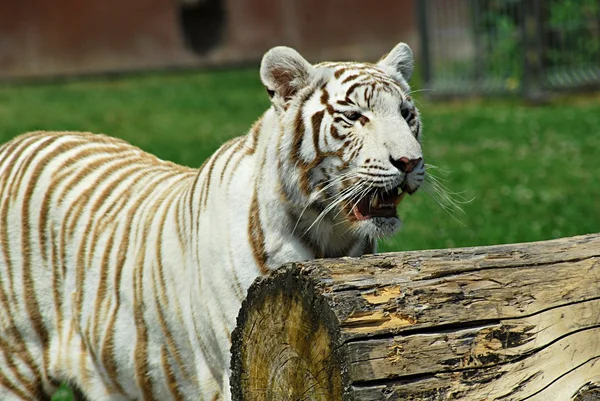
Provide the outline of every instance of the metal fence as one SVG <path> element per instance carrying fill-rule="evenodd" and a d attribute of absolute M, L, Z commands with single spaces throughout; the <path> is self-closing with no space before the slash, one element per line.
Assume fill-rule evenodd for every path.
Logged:
<path fill-rule="evenodd" d="M 549 91 L 600 88 L 600 0 L 417 0 L 421 46 L 422 73 L 426 86 L 434 90 L 433 94 L 446 95 L 497 93 L 522 93 L 531 98 L 535 98 Z"/>

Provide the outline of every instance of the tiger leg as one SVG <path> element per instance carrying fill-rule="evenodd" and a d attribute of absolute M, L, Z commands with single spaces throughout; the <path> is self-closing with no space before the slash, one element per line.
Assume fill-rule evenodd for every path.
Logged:
<path fill-rule="evenodd" d="M 88 399 L 83 393 L 77 386 L 71 386 L 71 389 L 74 401 L 89 401 Z"/>
<path fill-rule="evenodd" d="M 72 394 L 72 401 L 92 401 L 96 400 L 111 401 L 129 401 L 132 399 L 119 393 L 111 393 L 108 389 L 101 386 L 95 386 L 84 391 L 79 386 L 74 384 L 67 385 L 70 389 Z"/>
<path fill-rule="evenodd" d="M 116 401 L 129 401 L 133 397 L 128 397 L 122 392 L 114 378 L 110 378 L 94 356 L 87 344 L 80 335 L 75 334 L 68 342 L 61 347 L 57 347 L 53 355 L 55 355 L 55 360 L 53 361 L 50 374 L 55 377 L 68 384 L 73 394 L 73 399 L 77 401 L 93 401 L 97 400 Z"/>
<path fill-rule="evenodd" d="M 230 376 L 229 368 L 225 373 L 224 375 L 223 390 L 222 398 L 219 399 L 226 400 L 230 400 L 232 399 L 231 395 L 230 386 L 230 381 L 229 374 Z"/>
<path fill-rule="evenodd" d="M 7 401 L 28 400 L 50 401 L 53 390 L 53 386 L 49 385 L 44 386 L 41 377 L 36 373 L 35 369 L 26 358 L 21 358 L 18 353 L 8 352 L 0 346 L 0 400 Z"/>
<path fill-rule="evenodd" d="M 105 385 L 105 381 L 98 375 L 93 374 L 92 372 L 88 371 L 88 373 L 93 375 L 87 379 L 87 386 L 83 386 L 76 384 L 70 385 L 73 396 L 73 400 L 78 401 L 91 401 L 95 400 L 116 401 L 130 401 L 132 397 L 128 397 L 112 388 Z"/>

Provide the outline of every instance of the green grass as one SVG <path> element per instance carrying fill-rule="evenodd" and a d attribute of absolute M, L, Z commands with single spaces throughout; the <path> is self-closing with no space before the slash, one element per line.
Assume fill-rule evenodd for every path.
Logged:
<path fill-rule="evenodd" d="M 402 204 L 406 221 L 406 230 L 387 244 L 386 249 L 431 248 L 516 242 L 540 240 L 600 231 L 600 156 L 600 97 L 586 99 L 565 99 L 544 107 L 530 107 L 508 102 L 473 103 L 454 106 L 427 104 L 423 107 L 426 134 L 425 149 L 430 162 L 453 172 L 448 176 L 448 186 L 455 191 L 465 191 L 465 197 L 474 200 L 463 206 L 465 213 L 456 215 L 465 225 L 460 225 L 443 215 L 427 197 L 420 193 L 411 206 Z"/>
<path fill-rule="evenodd" d="M 381 245 L 382 251 L 453 247 L 539 240 L 600 231 L 600 95 L 593 96 L 564 98 L 542 107 L 527 107 L 515 101 L 475 101 L 450 104 L 433 103 L 423 99 L 420 107 L 425 128 L 424 150 L 427 162 L 451 172 L 445 179 L 450 190 L 463 193 L 463 197 L 472 201 L 463 205 L 464 214 L 457 212 L 452 218 L 423 190 L 402 202 L 400 210 L 405 226 L 401 233 Z M 244 133 L 268 106 L 267 96 L 259 81 L 257 70 L 234 70 L 168 75 L 161 74 L 106 80 L 87 80 L 69 83 L 10 86 L 0 87 L 0 143 L 20 133 L 32 130 L 85 130 L 104 133 L 123 138 L 165 159 L 192 166 L 198 166 L 227 139 Z M 62 396 L 55 396 L 54 400 L 68 400 L 69 396 L 64 391 Z"/>
<path fill-rule="evenodd" d="M 463 205 L 464 213 L 455 212 L 458 222 L 435 203 L 423 190 L 401 203 L 400 214 L 405 223 L 402 233 L 380 245 L 384 251 L 450 247 L 539 240 L 600 231 L 600 158 L 597 153 L 600 148 L 600 96 L 595 96 L 563 98 L 543 107 L 529 107 L 514 101 L 475 101 L 450 104 L 436 103 L 421 99 L 421 109 L 425 132 L 424 147 L 427 162 L 450 172 L 446 179 L 447 188 L 473 200 Z M 244 133 L 255 119 L 268 107 L 267 96 L 258 79 L 258 71 L 247 69 L 165 75 L 161 74 L 105 80 L 89 80 L 67 83 L 12 86 L 0 87 L 0 143 L 24 131 L 40 129 L 55 130 L 87 130 L 121 137 L 165 159 L 192 166 L 199 166 L 224 140 Z"/>
<path fill-rule="evenodd" d="M 382 251 L 451 247 L 540 240 L 600 231 L 600 158 L 597 153 L 600 148 L 600 95 L 591 96 L 563 98 L 543 107 L 526 106 L 516 101 L 475 101 L 444 104 L 420 99 L 425 138 L 424 147 L 427 162 L 450 172 L 446 179 L 446 187 L 472 201 L 463 205 L 464 213 L 455 212 L 456 219 L 448 214 L 423 190 L 401 203 L 400 214 L 405 223 L 401 233 L 380 245 Z M 244 133 L 268 106 L 267 96 L 254 69 L 164 75 L 160 74 L 105 80 L 85 80 L 68 83 L 10 86 L 0 87 L 0 143 L 28 130 L 87 130 L 121 137 L 165 159 L 192 166 L 198 166 L 227 139 Z"/>

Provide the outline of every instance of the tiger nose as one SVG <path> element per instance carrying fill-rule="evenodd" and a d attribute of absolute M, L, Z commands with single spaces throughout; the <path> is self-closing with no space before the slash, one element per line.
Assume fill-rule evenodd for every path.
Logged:
<path fill-rule="evenodd" d="M 394 159 L 390 156 L 390 161 L 392 165 L 402 172 L 406 173 L 410 173 L 414 168 L 422 159 L 422 158 L 413 159 L 409 159 L 405 157 L 401 157 L 401 158 L 396 160 Z"/>

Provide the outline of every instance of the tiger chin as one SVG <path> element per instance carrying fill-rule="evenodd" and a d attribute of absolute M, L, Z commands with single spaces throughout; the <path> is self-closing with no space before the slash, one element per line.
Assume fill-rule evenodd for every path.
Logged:
<path fill-rule="evenodd" d="M 273 104 L 243 137 L 234 138 L 218 149 L 198 170 L 163 161 L 123 141 L 103 135 L 75 132 L 35 132 L 22 135 L 0 147 L 0 400 L 47 399 L 62 381 L 73 385 L 89 400 L 216 400 L 229 400 L 230 335 L 241 303 L 253 280 L 284 263 L 323 257 L 356 256 L 374 252 L 377 239 L 390 236 L 401 226 L 396 210 L 400 202 L 419 189 L 425 176 L 419 113 L 409 95 L 408 83 L 414 66 L 411 48 L 401 42 L 377 63 L 324 63 L 312 65 L 293 49 L 278 46 L 264 54 L 259 75 Z"/>

